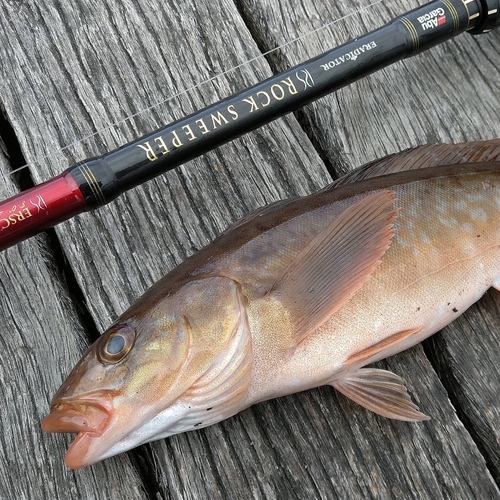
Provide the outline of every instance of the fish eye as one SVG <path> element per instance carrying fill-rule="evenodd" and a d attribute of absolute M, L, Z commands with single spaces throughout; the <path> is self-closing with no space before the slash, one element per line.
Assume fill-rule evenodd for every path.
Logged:
<path fill-rule="evenodd" d="M 98 354 L 100 361 L 106 364 L 113 364 L 118 362 L 124 358 L 133 346 L 135 339 L 135 333 L 134 329 L 127 325 L 120 325 L 116 330 L 112 331 L 109 335 L 105 335 L 99 345 Z"/>
<path fill-rule="evenodd" d="M 109 339 L 106 345 L 105 349 L 107 353 L 111 355 L 115 355 L 120 353 L 124 350 L 125 346 L 125 340 L 123 336 L 118 334 Z"/>

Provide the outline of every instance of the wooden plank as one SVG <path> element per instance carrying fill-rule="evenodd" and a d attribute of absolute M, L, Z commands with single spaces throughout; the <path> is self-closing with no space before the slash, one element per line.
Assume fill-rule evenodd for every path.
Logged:
<path fill-rule="evenodd" d="M 387 365 L 399 374 L 411 373 L 410 387 L 424 410 L 432 414 L 433 421 L 418 426 L 381 420 L 339 397 L 340 407 L 328 388 L 260 405 L 220 425 L 146 446 L 141 452 L 150 481 L 148 492 L 168 498 L 233 497 L 352 497 L 383 498 L 395 496 L 446 498 L 499 497 L 482 457 L 457 417 L 421 348 L 393 359 Z M 17 9 L 3 4 L 1 61 L 5 61 L 0 96 L 29 161 L 36 159 L 168 96 L 259 53 L 232 3 L 188 2 L 177 5 L 161 2 L 81 2 L 70 5 L 27 2 Z M 327 182 L 327 175 L 314 148 L 293 118 L 286 118 L 135 191 L 96 214 L 88 214 L 58 228 L 57 233 L 98 329 L 102 329 L 152 282 L 246 211 L 278 198 L 311 191 Z M 403 91 L 399 99 L 395 74 L 388 73 L 375 84 L 349 91 L 320 102 L 327 114 L 312 106 L 307 112 L 320 118 L 316 125 L 307 126 L 322 156 L 344 168 L 391 150 L 406 148 L 408 137 L 419 144 L 446 134 L 440 121 L 420 126 L 404 113 Z M 42 160 L 33 174 L 37 181 L 63 169 L 71 161 L 104 151 L 173 118 L 180 116 L 270 74 L 269 68 L 261 62 L 203 87 L 201 94 L 191 94 L 145 114 L 68 152 L 67 159 L 52 156 L 50 163 Z M 305 23 L 298 5 L 281 21 L 292 31 Z M 379 99 L 374 90 L 393 81 L 394 99 Z M 68 440 L 54 437 L 53 456 L 60 461 Z M 91 481 L 82 480 L 88 488 L 86 498 L 102 497 Z M 369 105 L 381 110 L 377 120 L 367 125 Z M 379 15 L 389 18 L 400 5 L 393 3 Z M 56 366 L 52 376 L 62 379 L 68 368 Z M 409 87 L 415 104 L 421 101 L 418 88 Z M 309 18 L 321 21 L 328 12 L 308 13 Z M 339 115 L 343 117 L 345 126 L 331 130 Z M 59 332 L 52 337 L 54 349 L 58 349 Z M 24 28 L 36 21 L 37 33 Z M 253 17 L 263 23 L 267 18 L 258 12 Z M 106 461 L 122 468 L 120 458 Z M 293 56 L 301 60 L 301 52 L 294 47 Z M 261 31 L 276 32 L 268 23 Z M 43 367 L 50 353 L 37 362 Z M 391 133 L 383 131 L 387 122 Z M 476 125 L 478 114 L 470 120 Z"/>
<path fill-rule="evenodd" d="M 324 498 L 498 498 L 498 490 L 485 469 L 484 461 L 447 400 L 447 395 L 419 347 L 376 366 L 394 371 L 404 377 L 417 404 L 433 418 L 430 422 L 418 425 L 385 420 L 368 412 L 326 387 L 257 405 L 231 419 L 196 433 L 188 433 L 154 444 L 168 460 L 168 466 L 162 468 L 156 460 L 156 473 L 160 478 L 160 485 L 176 493 L 173 498 Z M 205 452 L 199 453 L 199 438 L 205 445 Z M 186 455 L 186 448 L 194 455 Z"/>
<path fill-rule="evenodd" d="M 15 15 L 7 8 L 5 59 L 12 65 L 4 70 L 11 82 L 3 87 L 4 100 L 16 130 L 24 130 L 19 139 L 29 161 L 42 158 L 33 174 L 37 182 L 61 171 L 69 165 L 62 155 L 50 155 L 50 162 L 42 156 L 87 135 L 93 126 L 98 130 L 162 101 L 167 97 L 221 72 L 227 62 L 241 63 L 259 53 L 231 2 L 218 5 L 186 3 L 181 10 L 162 1 L 155 4 L 125 3 L 126 17 L 120 10 L 121 2 L 97 3 L 87 0 L 64 8 L 48 2 L 40 13 L 38 5 L 28 3 Z M 255 207 L 280 198 L 307 193 L 328 181 L 328 176 L 314 150 L 294 120 L 284 119 L 279 126 L 273 125 L 209 155 L 188 168 L 184 168 L 148 183 L 95 214 L 85 215 L 56 228 L 86 296 L 93 296 L 88 306 L 100 329 L 169 269 L 212 238 L 230 222 Z M 201 93 L 191 93 L 142 113 L 129 123 L 93 138 L 88 144 L 79 143 L 67 153 L 71 164 L 81 158 L 101 153 L 141 134 L 196 110 L 270 75 L 268 66 L 261 59 L 260 64 L 250 66 L 204 86 Z M 23 33 L 19 27 L 33 17 L 39 20 L 38 33 Z M 233 40 L 235 51 L 228 54 L 226 40 Z M 171 23 L 174 30 L 166 30 L 164 23 Z M 206 52 L 210 54 L 209 60 L 200 56 Z M 90 48 L 99 46 L 98 54 Z M 76 39 L 80 30 L 84 37 Z M 226 17 L 235 20 L 227 24 Z"/>
<path fill-rule="evenodd" d="M 494 31 L 486 35 L 473 36 L 464 34 L 415 57 L 399 62 L 307 106 L 297 114 L 323 157 L 338 174 L 384 155 L 427 143 L 459 142 L 498 137 L 500 133 L 499 106 L 497 96 L 500 89 L 498 79 L 489 77 L 496 72 L 500 46 L 500 32 Z M 281 71 L 363 34 L 426 2 L 389 0 L 366 9 L 367 2 L 359 0 L 348 2 L 308 2 L 292 1 L 284 3 L 278 15 L 273 0 L 238 0 L 239 7 L 262 51 L 266 52 L 289 41 L 319 28 L 328 20 L 341 19 L 331 27 L 306 36 L 300 41 L 276 51 L 268 56 L 275 71 Z M 287 23 L 282 18 L 302 21 Z M 363 8 L 362 13 L 345 17 Z"/>
<path fill-rule="evenodd" d="M 328 177 L 311 145 L 299 146 L 304 137 L 294 120 L 283 120 L 281 126 L 269 127 L 266 134 L 257 132 L 252 141 L 245 137 L 238 145 L 225 148 L 224 154 L 217 152 L 184 172 L 172 173 L 168 178 L 153 182 L 101 212 L 71 222 L 57 230 L 64 251 L 81 286 L 93 319 L 101 330 L 153 281 L 224 228 L 226 224 L 258 204 L 295 194 L 303 194 L 327 182 Z M 10 22 L 2 26 L 7 38 L 2 56 L 11 66 L 6 66 L 1 95 L 18 135 L 27 159 L 36 159 L 74 140 L 71 134 L 86 135 L 85 127 L 92 107 L 91 119 L 102 119 L 95 110 L 103 110 L 101 102 L 112 84 L 118 84 L 112 75 L 91 75 L 95 87 L 81 74 L 82 67 L 114 72 L 112 65 L 117 57 L 123 65 L 135 58 L 110 43 L 127 29 L 122 25 L 116 26 L 107 18 L 108 8 L 83 3 L 59 10 L 49 3 L 39 6 L 33 3 L 0 17 Z M 220 81 L 203 96 L 191 96 L 171 107 L 179 116 L 271 74 L 264 64 L 244 70 L 242 76 Z M 116 101 L 108 101 L 103 123 L 123 117 L 111 113 L 136 111 L 127 106 L 127 96 L 144 95 L 143 83 L 139 78 L 130 80 L 128 87 L 117 90 Z M 190 46 L 186 62 L 177 54 L 174 75 L 194 66 L 192 78 L 205 79 L 211 75 L 210 64 L 218 64 L 213 51 L 213 63 L 197 58 L 198 51 Z M 216 8 L 212 14 L 234 17 L 236 24 L 230 27 L 231 33 L 220 33 L 213 43 L 215 48 L 221 48 L 220 60 L 227 57 L 222 41 L 224 37 L 238 40 L 239 31 L 246 37 L 239 42 L 256 50 L 233 8 L 228 12 L 227 6 L 219 14 Z M 203 23 L 206 16 L 199 13 L 199 19 L 192 20 L 186 5 L 184 35 L 174 32 L 170 38 L 159 43 L 163 47 L 172 47 L 182 39 L 190 40 L 193 23 Z M 38 181 L 62 170 L 64 159 L 52 156 L 49 162 L 40 161 L 32 174 Z M 143 101 L 135 104 L 139 110 L 165 98 L 165 80 L 148 82 L 151 86 Z M 159 46 L 145 49 L 140 65 L 129 70 L 139 75 L 147 75 L 158 56 Z M 124 140 L 154 127 L 155 118 L 149 111 L 118 139 Z M 90 31 L 103 30 L 100 42 L 95 35 L 84 47 L 82 40 L 74 41 L 74 33 L 83 30 L 79 19 L 84 19 Z M 52 437 L 59 445 L 50 449 L 63 471 L 62 459 L 69 440 Z M 39 364 L 53 367 L 60 379 L 70 370 L 53 364 L 53 356 L 47 355 Z M 83 60 L 94 44 L 105 47 L 104 39 L 109 43 L 107 53 L 94 54 L 94 61 Z M 36 19 L 40 28 L 37 33 L 23 31 L 21 27 L 31 18 Z M 142 42 L 144 20 L 136 28 L 133 50 Z M 118 144 L 104 134 L 99 137 L 103 151 Z M 77 147 L 86 151 L 80 157 L 99 153 L 98 144 Z M 98 489 L 88 480 L 89 494 L 84 497 L 102 497 Z M 61 332 L 72 334 L 66 329 L 51 335 L 57 353 Z M 158 3 L 155 9 L 166 19 L 168 7 Z M 95 9 L 92 20 L 84 16 L 82 11 Z M 154 459 L 168 467 L 168 463 L 160 456 Z M 198 452 L 203 456 L 204 446 L 199 443 Z M 159 486 L 166 497 L 168 488 Z M 162 37 L 160 25 L 155 36 Z M 171 120 L 174 116 L 164 116 L 164 122 Z M 166 193 L 176 195 L 170 202 Z M 59 481 L 63 483 L 66 477 L 60 473 Z M 66 68 L 73 60 L 76 67 Z M 238 57 L 246 59 L 245 51 Z M 255 168 L 262 163 L 267 168 Z M 289 167 L 290 154 L 294 160 Z"/>
<path fill-rule="evenodd" d="M 500 482 L 500 431 L 499 427 L 500 411 L 498 399 L 498 382 L 500 374 L 496 353 L 500 340 L 500 295 L 492 289 L 482 300 L 467 311 L 452 324 L 443 330 L 441 334 L 429 339 L 426 351 L 445 386 L 460 417 L 478 445 L 487 462 L 488 467 L 497 484 Z"/>
<path fill-rule="evenodd" d="M 104 463 L 76 474 L 65 467 L 57 450 L 69 445 L 69 439 L 41 432 L 40 422 L 47 410 L 51 396 L 61 383 L 65 374 L 78 361 L 88 341 L 62 277 L 58 274 L 51 248 L 46 238 L 40 237 L 23 243 L 0 253 L 0 342 L 2 353 L 0 365 L 0 419 L 2 426 L 0 437 L 0 499 L 118 498 L 125 487 L 128 498 L 144 498 L 140 471 L 130 456 L 123 455 L 115 462 Z M 8 162 L 3 154 L 0 140 L 0 197 L 4 199 L 15 194 L 16 188 L 11 177 L 5 177 L 9 171 Z"/>
<path fill-rule="evenodd" d="M 313 137 L 321 155 L 337 174 L 378 157 L 422 144 L 440 142 L 457 142 L 500 137 L 499 103 L 496 97 L 500 89 L 498 80 L 489 77 L 498 65 L 500 48 L 500 33 L 493 32 L 486 36 L 463 35 L 428 52 L 385 69 L 307 107 L 299 113 L 301 122 Z M 457 411 L 485 455 L 490 469 L 498 484 L 500 479 L 499 401 L 497 395 L 499 376 L 494 354 L 497 344 L 497 300 L 493 291 L 481 304 L 474 307 L 433 341 L 427 350 L 433 363 L 437 366 Z M 274 3 L 270 0 L 240 0 L 239 6 L 263 52 L 318 27 L 320 18 L 340 18 L 363 6 L 363 2 L 348 3 L 332 2 L 311 6 L 298 2 L 288 2 L 284 8 L 287 16 L 301 16 L 311 21 L 284 26 L 274 13 Z M 306 38 L 296 51 L 287 49 L 273 54 L 271 60 L 275 72 L 326 50 L 325 39 L 334 46 L 364 33 L 410 8 L 417 7 L 420 2 L 391 1 L 362 12 L 360 23 L 354 16 L 328 30 Z M 267 20 L 268 25 L 252 24 L 252 19 Z M 476 354 L 470 358 L 471 344 Z M 471 338 L 471 327 L 475 333 Z"/>

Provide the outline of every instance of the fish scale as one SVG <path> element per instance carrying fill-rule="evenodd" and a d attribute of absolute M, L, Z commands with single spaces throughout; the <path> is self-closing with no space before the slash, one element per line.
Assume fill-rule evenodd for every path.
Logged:
<path fill-rule="evenodd" d="M 445 178 L 434 181 L 419 181 L 413 184 L 394 187 L 399 210 L 395 225 L 394 238 L 380 265 L 363 288 L 311 336 L 287 363 L 277 363 L 276 373 L 267 371 L 262 376 L 274 381 L 275 386 L 287 386 L 287 381 L 297 377 L 305 383 L 308 377 L 312 388 L 320 378 L 326 383 L 342 377 L 342 370 L 357 368 L 349 365 L 349 357 L 402 331 L 421 328 L 419 332 L 363 361 L 364 365 L 397 353 L 419 342 L 455 319 L 500 278 L 500 222 L 498 216 L 498 204 L 500 200 L 500 173 L 493 175 L 465 175 L 458 189 L 454 178 L 453 187 L 447 186 L 449 180 Z M 432 209 L 438 199 L 453 213 L 452 223 L 443 223 Z M 450 191 L 462 200 L 472 190 L 475 199 L 460 211 L 456 210 L 457 203 Z M 479 221 L 469 210 L 477 206 L 486 212 L 487 217 Z M 311 374 L 310 359 L 314 359 L 315 369 Z M 422 234 L 426 234 L 430 242 L 422 242 Z M 468 224 L 476 230 L 461 229 Z M 298 386 L 294 383 L 291 392 L 296 392 Z M 484 190 L 483 183 L 487 183 L 490 187 Z M 488 212 L 481 207 L 491 207 Z M 269 357 L 267 367 L 273 361 Z"/>
<path fill-rule="evenodd" d="M 491 287 L 500 286 L 500 140 L 452 145 L 424 146 L 368 164 L 313 195 L 273 204 L 234 224 L 208 245 L 161 279 L 121 316 L 86 353 L 52 400 L 51 412 L 41 424 L 46 431 L 79 433 L 67 452 L 66 463 L 73 468 L 82 467 L 153 440 L 216 423 L 257 402 L 326 384 L 330 385 L 363 406 L 385 417 L 417 422 L 428 418 L 411 402 L 402 379 L 397 374 L 364 366 L 413 346 L 452 321 Z"/>

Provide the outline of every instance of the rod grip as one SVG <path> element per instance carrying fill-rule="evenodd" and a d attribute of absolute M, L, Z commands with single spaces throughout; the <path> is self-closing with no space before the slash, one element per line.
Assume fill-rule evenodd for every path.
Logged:
<path fill-rule="evenodd" d="M 88 205 L 78 186 L 67 170 L 60 175 L 20 193 L 0 203 L 0 251 L 43 231 L 86 210 Z"/>

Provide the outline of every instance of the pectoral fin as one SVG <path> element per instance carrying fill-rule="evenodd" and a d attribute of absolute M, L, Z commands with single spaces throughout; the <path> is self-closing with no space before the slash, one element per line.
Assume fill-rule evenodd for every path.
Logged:
<path fill-rule="evenodd" d="M 333 387 L 346 396 L 362 406 L 378 414 L 388 418 L 406 421 L 415 421 L 428 420 L 429 417 L 420 412 L 417 406 L 411 401 L 406 388 L 401 378 L 395 374 L 389 371 L 378 369 L 361 368 L 341 379 L 332 382 Z"/>
<path fill-rule="evenodd" d="M 289 314 L 293 326 L 292 347 L 297 345 L 315 330 L 346 302 L 366 281 L 379 263 L 381 258 L 389 247 L 393 233 L 392 228 L 397 210 L 392 208 L 395 200 L 393 191 L 381 191 L 367 196 L 360 201 L 350 206 L 317 235 L 310 242 L 287 267 L 267 294 L 273 294 L 282 304 Z"/>

